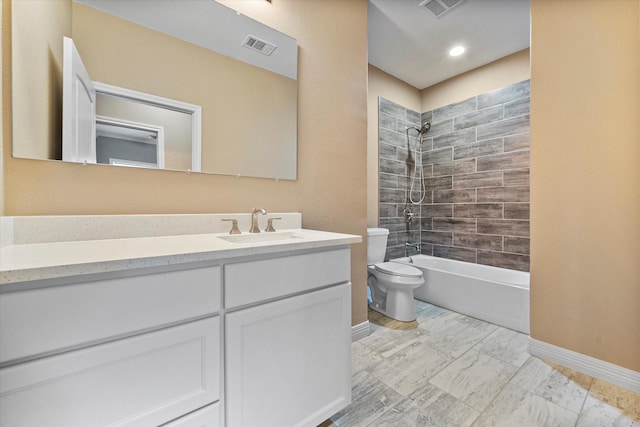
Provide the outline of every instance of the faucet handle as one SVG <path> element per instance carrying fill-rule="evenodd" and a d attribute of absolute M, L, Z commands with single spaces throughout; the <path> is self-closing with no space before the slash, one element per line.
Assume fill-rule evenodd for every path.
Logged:
<path fill-rule="evenodd" d="M 223 221 L 231 221 L 232 223 L 232 227 L 230 231 L 229 230 L 229 234 L 241 234 L 241 232 L 238 227 L 237 219 L 220 219 Z"/>
<path fill-rule="evenodd" d="M 265 230 L 265 232 L 274 232 L 276 231 L 274 227 L 273 226 L 273 221 L 275 220 L 279 220 L 283 219 L 280 217 L 276 217 L 278 218 L 269 218 L 268 221 L 267 226 Z"/>

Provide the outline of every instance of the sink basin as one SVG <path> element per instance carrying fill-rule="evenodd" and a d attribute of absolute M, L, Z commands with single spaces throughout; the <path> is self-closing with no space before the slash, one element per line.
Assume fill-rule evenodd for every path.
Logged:
<path fill-rule="evenodd" d="M 294 232 L 277 232 L 273 233 L 237 234 L 234 235 L 218 236 L 219 238 L 232 243 L 236 243 L 240 244 L 245 243 L 254 243 L 275 241 L 300 239 L 303 237 Z"/>

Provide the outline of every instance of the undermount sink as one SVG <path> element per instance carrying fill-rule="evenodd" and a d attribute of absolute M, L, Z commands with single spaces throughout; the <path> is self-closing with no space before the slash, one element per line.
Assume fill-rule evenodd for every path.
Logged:
<path fill-rule="evenodd" d="M 219 238 L 232 243 L 253 243 L 274 241 L 285 240 L 293 240 L 303 238 L 296 232 L 277 232 L 273 233 L 238 234 L 223 236 L 218 236 Z"/>

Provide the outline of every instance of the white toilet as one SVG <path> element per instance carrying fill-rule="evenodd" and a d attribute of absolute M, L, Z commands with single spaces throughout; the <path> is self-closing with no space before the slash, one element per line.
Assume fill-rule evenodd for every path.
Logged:
<path fill-rule="evenodd" d="M 407 322 L 416 320 L 416 316 L 413 290 L 425 283 L 422 272 L 417 268 L 397 263 L 384 261 L 389 230 L 382 228 L 367 228 L 367 253 L 368 275 L 367 283 L 371 293 L 369 305 L 372 309 L 394 319 Z"/>

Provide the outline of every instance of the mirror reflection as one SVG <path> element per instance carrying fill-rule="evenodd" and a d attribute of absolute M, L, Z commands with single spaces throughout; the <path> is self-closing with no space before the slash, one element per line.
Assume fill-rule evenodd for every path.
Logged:
<path fill-rule="evenodd" d="M 212 1 L 191 0 L 161 1 L 152 0 L 119 2 L 99 0 L 18 1 L 12 1 L 13 84 L 13 156 L 40 159 L 62 159 L 62 81 L 63 69 L 62 40 L 64 36 L 73 38 L 92 81 L 201 107 L 201 127 L 194 132 L 201 134 L 201 148 L 187 141 L 194 139 L 193 124 L 188 113 L 168 110 L 163 114 L 181 114 L 183 120 L 173 119 L 186 132 L 181 133 L 141 112 L 135 117 L 124 111 L 151 108 L 149 104 L 131 102 L 108 94 L 97 96 L 96 117 L 101 117 L 101 122 L 96 122 L 96 161 L 117 165 L 152 167 L 198 171 L 198 161 L 202 172 L 296 180 L 297 44 L 294 40 Z M 278 64 L 270 69 L 261 68 L 266 64 L 252 65 L 213 51 L 198 38 L 210 41 L 215 36 L 206 32 L 214 26 L 218 37 L 227 40 L 228 26 L 244 34 L 237 47 L 244 56 L 258 55 Z M 271 57 L 240 45 L 249 35 L 258 40 L 273 42 Z M 211 16 L 204 16 L 203 5 L 208 13 L 226 13 L 223 25 L 212 25 Z M 187 34 L 168 34 L 160 28 L 166 24 L 168 12 L 174 27 Z M 230 21 L 230 16 L 250 21 L 249 29 Z M 127 147 L 127 155 L 112 152 L 117 147 Z M 192 16 L 175 17 L 176 12 L 188 11 Z M 104 5 L 116 7 L 107 13 Z M 280 70 L 284 63 L 288 71 Z M 34 33 L 33 28 L 43 29 Z"/>

